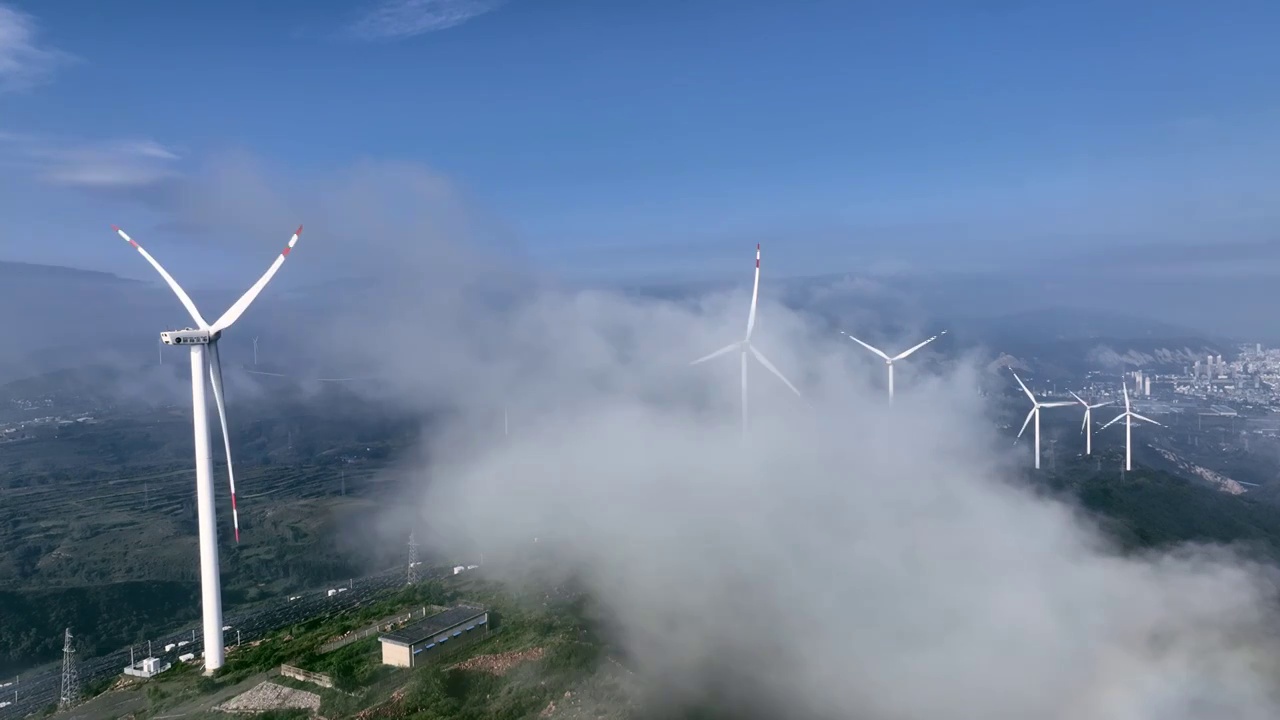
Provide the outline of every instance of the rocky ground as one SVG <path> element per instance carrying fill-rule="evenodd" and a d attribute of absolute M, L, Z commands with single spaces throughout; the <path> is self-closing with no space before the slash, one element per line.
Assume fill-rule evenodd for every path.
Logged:
<path fill-rule="evenodd" d="M 283 686 L 270 682 L 263 682 L 250 690 L 216 707 L 216 710 L 229 713 L 255 713 L 273 710 L 296 709 L 308 710 L 314 713 L 319 711 L 321 699 L 317 694 Z"/>
<path fill-rule="evenodd" d="M 545 653 L 544 648 L 535 647 L 530 649 L 494 654 L 477 656 L 451 666 L 450 669 L 471 670 L 502 676 L 518 665 L 541 659 Z"/>

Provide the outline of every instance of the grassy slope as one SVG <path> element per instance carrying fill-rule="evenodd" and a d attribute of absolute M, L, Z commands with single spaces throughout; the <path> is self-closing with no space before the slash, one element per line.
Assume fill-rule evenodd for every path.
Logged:
<path fill-rule="evenodd" d="M 182 600 L 196 592 L 198 551 L 190 458 L 190 420 L 182 410 L 153 410 L 142 413 L 110 415 L 100 424 L 37 428 L 27 439 L 0 445 L 0 597 L 0 675 L 59 657 L 61 629 L 70 625 L 89 652 L 114 649 L 195 618 L 198 606 Z M 215 461 L 225 604 L 230 607 L 361 574 L 385 560 L 362 549 L 379 545 L 359 536 L 384 505 L 372 480 L 391 448 L 408 442 L 404 428 L 379 421 L 370 426 L 298 414 L 270 420 L 245 411 L 236 459 L 243 543 L 233 544 L 223 468 Z M 382 432 L 382 441 L 365 436 Z M 342 454 L 360 462 L 341 462 Z"/>
<path fill-rule="evenodd" d="M 1129 549 L 1163 547 L 1185 542 L 1233 544 L 1273 561 L 1280 560 L 1280 514 L 1273 504 L 1252 499 L 1249 495 L 1235 496 L 1162 472 L 1140 467 L 1122 477 L 1111 462 L 1104 463 L 1106 470 L 1097 471 L 1091 462 L 1072 462 L 1059 473 L 1047 476 L 1047 487 L 1054 492 L 1065 495 L 1105 522 L 1103 527 Z"/>
<path fill-rule="evenodd" d="M 556 717 L 625 717 L 629 696 L 624 687 L 626 672 L 615 663 L 604 662 L 606 648 L 580 598 L 565 598 L 548 603 L 520 601 L 481 579 L 462 577 L 436 583 L 425 583 L 392 595 L 379 604 L 337 620 L 308 622 L 282 631 L 260 643 L 230 652 L 226 665 L 215 678 L 201 678 L 193 666 L 181 666 L 148 683 L 110 693 L 91 701 L 105 707 L 130 707 L 136 718 L 193 713 L 195 717 L 219 717 L 208 712 L 211 706 L 267 677 L 266 673 L 285 663 L 332 676 L 337 686 L 333 691 L 275 676 L 272 681 L 321 694 L 323 716 L 347 718 L 374 707 L 379 718 L 443 718 L 471 720 L 533 717 L 556 702 Z M 488 637 L 424 667 L 411 670 L 382 666 L 377 638 L 362 640 L 325 655 L 317 650 L 327 640 L 395 613 L 426 604 L 448 604 L 461 600 L 483 603 L 490 608 L 494 629 Z M 462 669 L 453 666 L 468 658 L 533 650 L 542 651 L 499 675 L 480 669 Z"/>

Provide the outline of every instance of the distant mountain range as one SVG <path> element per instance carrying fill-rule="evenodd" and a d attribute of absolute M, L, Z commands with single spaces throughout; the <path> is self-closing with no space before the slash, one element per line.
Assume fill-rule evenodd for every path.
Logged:
<path fill-rule="evenodd" d="M 1211 353 L 1231 355 L 1233 342 L 1191 328 L 1116 312 L 1053 305 L 1063 294 L 1037 291 L 1046 304 L 1005 311 L 1008 304 L 972 278 L 946 277 L 933 284 L 922 278 L 897 280 L 842 274 L 818 277 L 779 279 L 763 288 L 766 299 L 778 300 L 835 330 L 845 329 L 871 342 L 895 344 L 949 329 L 948 340 L 936 351 L 983 349 L 994 360 L 1003 356 L 1036 372 L 1067 376 L 1098 368 L 1179 367 Z M 5 342 L 0 347 L 0 382 L 105 360 L 125 370 L 152 365 L 157 356 L 157 331 L 166 327 L 185 327 L 191 322 L 163 284 L 124 279 L 108 273 L 54 266 L 0 261 L 0 304 Z M 278 363 L 297 359 L 279 356 L 291 347 L 290 333 L 308 329 L 339 304 L 377 292 L 378 284 L 351 282 L 334 285 L 295 286 L 249 314 L 224 348 L 244 360 L 254 335 L 269 337 Z M 537 281 L 503 276 L 489 279 L 497 288 L 466 287 L 476 300 L 495 308 L 526 302 Z M 745 287 L 750 275 L 740 283 L 687 283 L 615 289 L 634 294 L 683 302 L 709 292 Z M 234 293 L 220 293 L 211 306 L 228 304 Z"/>
<path fill-rule="evenodd" d="M 137 281 L 121 278 L 111 273 L 58 266 L 6 261 L 0 261 L 0 282 L 5 285 L 41 283 L 51 281 L 58 282 L 137 285 L 143 284 Z"/>

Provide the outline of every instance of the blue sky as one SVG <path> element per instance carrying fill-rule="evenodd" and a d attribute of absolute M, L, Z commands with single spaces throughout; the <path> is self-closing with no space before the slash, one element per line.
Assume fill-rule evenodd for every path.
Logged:
<path fill-rule="evenodd" d="M 93 267 L 143 278 L 147 270 L 110 243 L 109 222 L 126 223 L 174 264 L 213 261 L 227 254 L 219 245 L 185 243 L 179 230 L 190 203 L 173 200 L 170 186 L 193 187 L 229 156 L 261 170 L 264 185 L 286 192 L 347 175 L 362 161 L 428 168 L 477 216 L 546 269 L 577 276 L 716 275 L 757 241 L 766 241 L 778 273 L 962 268 L 1013 270 L 1156 247 L 1175 265 L 1180 246 L 1271 243 L 1280 123 L 1279 3 L 1244 0 L 1220 6 L 1201 2 L 836 1 L 406 0 L 322 1 L 0 0 L 0 213 L 0 258 Z M 272 227 L 308 221 L 279 214 Z M 218 210 L 235 214 L 244 194 Z"/>

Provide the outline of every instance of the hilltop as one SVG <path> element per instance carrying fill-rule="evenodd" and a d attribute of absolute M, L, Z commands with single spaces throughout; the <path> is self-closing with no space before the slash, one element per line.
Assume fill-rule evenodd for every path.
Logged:
<path fill-rule="evenodd" d="M 200 678 L 195 667 L 183 665 L 147 683 L 126 683 L 81 707 L 75 717 L 89 717 L 107 710 L 141 720 L 160 716 L 223 717 L 210 709 L 252 691 L 243 702 L 272 702 L 293 692 L 318 705 L 318 716 L 370 719 L 437 718 L 668 718 L 775 717 L 769 709 L 779 699 L 753 697 L 750 687 L 723 692 L 711 686 L 675 702 L 670 692 L 660 692 L 639 668 L 631 667 L 624 646 L 612 634 L 609 614 L 563 572 L 544 544 L 503 555 L 479 570 L 390 592 L 379 602 L 330 618 L 301 622 L 229 653 L 227 665 L 213 679 Z M 1143 552 L 1189 542 L 1231 544 L 1261 559 L 1280 560 L 1280 520 L 1263 504 L 1216 491 L 1163 472 L 1143 469 L 1126 474 L 1099 470 L 1084 459 L 1066 463 L 1059 472 L 1027 473 L 1026 482 L 1037 491 L 1074 505 L 1099 522 L 1119 553 Z M 375 636 L 326 653 L 322 645 L 381 620 L 432 606 L 443 607 L 461 602 L 484 605 L 493 616 L 492 636 L 429 665 L 410 670 L 383 666 Z M 278 676 L 282 663 L 329 677 L 333 689 Z M 306 711 L 290 711 L 261 717 L 308 717 Z"/>
<path fill-rule="evenodd" d="M 248 692 L 259 700 L 288 693 L 261 687 L 264 681 L 316 699 L 319 716 L 371 719 L 420 718 L 476 719 L 537 717 L 552 718 L 630 718 L 639 696 L 631 673 L 601 632 L 600 622 L 587 597 L 568 586 L 528 584 L 515 594 L 482 577 L 467 575 L 425 582 L 388 595 L 380 603 L 328 620 L 304 622 L 229 652 L 226 665 L 212 678 L 200 677 L 196 666 L 184 663 L 149 681 L 112 681 L 94 689 L 102 694 L 68 714 L 76 718 L 125 714 L 138 720 L 160 716 L 226 717 L 212 709 Z M 434 607 L 438 609 L 464 601 L 488 608 L 493 628 L 489 636 L 421 667 L 409 669 L 383 665 L 376 634 L 328 652 L 325 644 L 355 630 Z M 282 663 L 325 676 L 332 688 L 279 676 Z M 307 717 L 306 712 L 278 711 L 272 717 Z"/>

